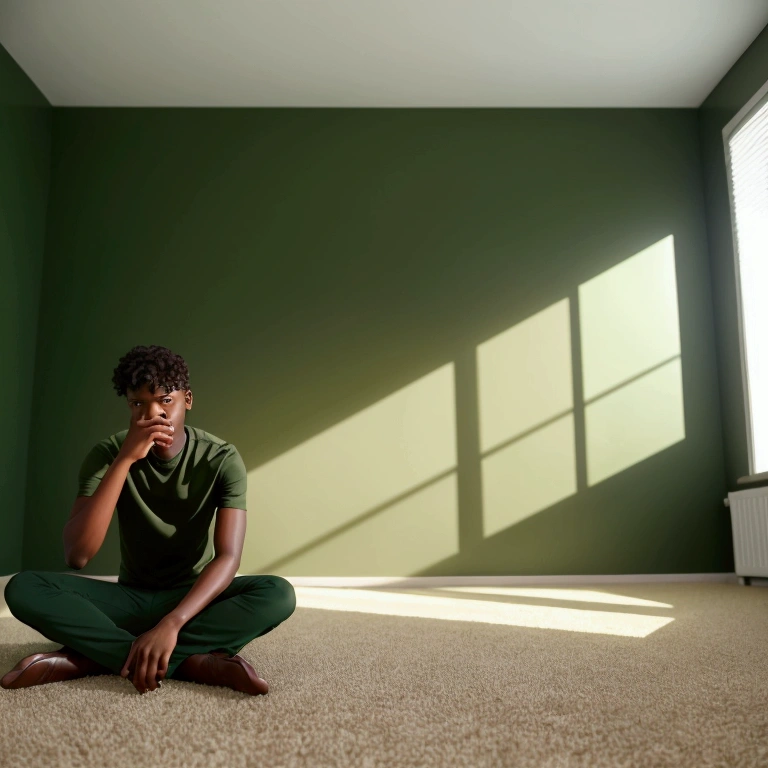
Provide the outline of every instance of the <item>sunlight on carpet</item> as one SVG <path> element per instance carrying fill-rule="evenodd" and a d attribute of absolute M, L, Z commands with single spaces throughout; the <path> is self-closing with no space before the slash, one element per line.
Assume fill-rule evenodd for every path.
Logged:
<path fill-rule="evenodd" d="M 551 606 L 445 597 L 437 595 L 416 595 L 406 593 L 344 588 L 296 587 L 297 605 L 306 608 L 470 622 L 603 634 L 643 638 L 674 621 L 673 617 Z M 506 597 L 523 596 L 546 597 L 550 599 L 623 604 L 627 599 L 633 604 L 670 608 L 667 604 L 598 593 L 569 590 L 539 590 L 503 588 L 464 588 L 462 592 L 474 591 Z M 590 599 L 590 595 L 597 595 L 600 599 Z"/>

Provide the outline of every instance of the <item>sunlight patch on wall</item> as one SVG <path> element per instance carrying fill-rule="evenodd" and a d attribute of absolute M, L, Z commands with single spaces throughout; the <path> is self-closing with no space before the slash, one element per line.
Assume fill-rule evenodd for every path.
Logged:
<path fill-rule="evenodd" d="M 681 353 L 673 236 L 670 235 L 591 280 L 579 286 L 579 302 L 583 371 L 584 397 L 587 402 Z"/>
<path fill-rule="evenodd" d="M 673 236 L 668 236 L 578 288 L 579 296 L 586 432 L 587 477 L 589 486 L 598 483 L 680 441 L 685 438 L 680 339 Z"/>
<path fill-rule="evenodd" d="M 387 507 L 384 511 L 341 532 L 321 544 L 291 558 L 280 570 L 289 569 L 292 575 L 317 575 L 330 570 L 337 576 L 408 574 L 416 572 L 459 551 L 457 476 L 456 472 Z"/>
<path fill-rule="evenodd" d="M 577 489 L 573 404 L 570 302 L 566 298 L 478 346 L 477 356 L 480 438 L 482 454 L 483 534 L 489 536 L 575 493 Z M 500 444 L 505 447 L 485 455 Z"/>
<path fill-rule="evenodd" d="M 542 510 L 575 493 L 577 489 L 575 454 L 574 418 L 571 414 L 482 459 L 483 535 L 487 537 Z"/>
<path fill-rule="evenodd" d="M 257 573 L 266 565 L 282 559 L 281 568 L 295 575 L 409 573 L 426 567 L 458 552 L 458 508 L 455 473 L 457 462 L 454 365 L 447 364 L 248 473 L 248 506 L 250 519 L 240 569 Z M 404 542 L 403 532 L 417 540 Z"/>
<path fill-rule="evenodd" d="M 573 408 L 571 336 L 569 309 L 570 302 L 565 299 L 534 315 L 477 346 L 478 387 L 481 452 L 485 452 Z"/>
<path fill-rule="evenodd" d="M 684 439 L 685 434 L 681 363 L 680 358 L 587 406 L 586 411 L 587 475 L 589 486 L 598 483 Z"/>
<path fill-rule="evenodd" d="M 673 617 L 641 615 L 620 612 L 576 609 L 551 606 L 517 605 L 506 602 L 478 601 L 456 598 L 361 590 L 313 587 L 295 587 L 298 607 L 373 614 L 483 623 L 513 626 L 643 638 L 673 621 Z"/>

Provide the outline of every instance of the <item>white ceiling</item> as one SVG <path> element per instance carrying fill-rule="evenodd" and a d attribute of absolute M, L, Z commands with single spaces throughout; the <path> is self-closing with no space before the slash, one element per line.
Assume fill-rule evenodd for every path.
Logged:
<path fill-rule="evenodd" d="M 768 0 L 0 0 L 0 41 L 54 106 L 411 107 L 697 107 L 768 22 Z"/>

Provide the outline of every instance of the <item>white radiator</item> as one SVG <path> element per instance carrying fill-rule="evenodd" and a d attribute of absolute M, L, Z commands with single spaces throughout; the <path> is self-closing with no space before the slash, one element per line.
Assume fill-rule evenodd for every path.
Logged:
<path fill-rule="evenodd" d="M 726 505 L 730 507 L 732 525 L 735 566 L 735 574 L 742 577 L 754 577 L 768 576 L 768 487 L 757 488 L 729 493 Z"/>

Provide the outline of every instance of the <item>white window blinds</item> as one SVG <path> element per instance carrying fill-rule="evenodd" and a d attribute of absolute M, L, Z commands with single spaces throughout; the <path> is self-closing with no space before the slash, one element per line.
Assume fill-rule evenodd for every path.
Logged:
<path fill-rule="evenodd" d="M 740 298 L 743 362 L 747 406 L 751 469 L 752 474 L 768 471 L 768 100 L 763 100 L 737 127 L 727 141 L 727 160 L 730 172 L 732 217 L 734 236 L 737 281 Z"/>

